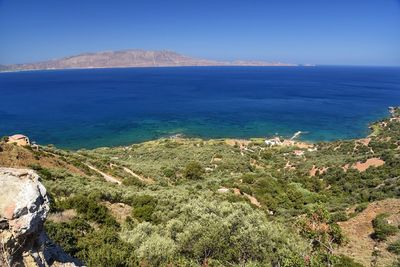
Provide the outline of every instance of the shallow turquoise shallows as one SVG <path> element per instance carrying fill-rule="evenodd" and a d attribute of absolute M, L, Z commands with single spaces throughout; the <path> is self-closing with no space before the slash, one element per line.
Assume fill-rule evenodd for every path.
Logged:
<path fill-rule="evenodd" d="M 129 144 L 176 134 L 206 138 L 233 137 L 237 138 L 264 137 L 276 134 L 289 136 L 298 131 L 303 131 L 302 139 L 313 141 L 361 137 L 368 133 L 368 123 L 387 115 L 387 107 L 400 105 L 400 68 L 378 67 L 187 67 L 183 68 L 141 68 L 41 71 L 0 73 L 0 136 L 21 133 L 42 144 L 54 144 L 60 147 L 75 149 Z"/>

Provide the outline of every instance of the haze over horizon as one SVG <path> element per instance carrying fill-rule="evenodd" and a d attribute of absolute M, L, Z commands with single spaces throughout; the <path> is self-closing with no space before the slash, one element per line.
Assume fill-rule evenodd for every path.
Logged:
<path fill-rule="evenodd" d="M 159 50 L 171 50 L 188 56 L 218 60 L 260 60 L 304 64 L 335 65 L 375 65 L 400 66 L 400 1 L 396 0 L 377 1 L 373 0 L 331 1 L 309 0 L 300 2 L 295 0 L 269 1 L 208 1 L 197 2 L 193 1 L 127 1 L 123 0 L 112 3 L 104 0 L 70 1 L 55 1 L 45 0 L 38 2 L 26 0 L 17 1 L 7 0 L 0 0 L 0 34 L 2 38 L 0 48 L 0 64 L 28 63 L 64 57 L 89 52 L 132 49 Z"/>

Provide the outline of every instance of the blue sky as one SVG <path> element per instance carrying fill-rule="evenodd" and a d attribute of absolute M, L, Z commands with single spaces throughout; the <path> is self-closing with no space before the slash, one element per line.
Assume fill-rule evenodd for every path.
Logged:
<path fill-rule="evenodd" d="M 145 0 L 141 1 L 125 0 L 0 0 L 0 64 L 21 63 L 56 58 L 84 52 L 125 49 L 132 48 L 173 50 L 191 56 L 226 60 L 239 59 L 252 59 L 300 63 L 344 65 L 400 65 L 400 0 L 225 0 Z"/>

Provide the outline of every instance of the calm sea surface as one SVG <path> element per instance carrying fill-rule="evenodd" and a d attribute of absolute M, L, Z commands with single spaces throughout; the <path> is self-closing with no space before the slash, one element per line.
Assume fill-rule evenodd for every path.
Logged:
<path fill-rule="evenodd" d="M 388 106 L 400 105 L 400 68 L 354 67 L 208 67 L 186 68 L 149 68 L 40 71 L 9 73 L 0 73 L 0 136 L 21 133 L 42 144 L 50 143 L 65 148 L 87 148 L 128 144 L 180 133 L 189 136 L 208 138 L 231 137 L 245 138 L 270 136 L 276 133 L 285 136 L 290 136 L 297 131 L 307 132 L 300 138 L 312 141 L 362 137 L 368 133 L 368 123 L 386 116 Z"/>

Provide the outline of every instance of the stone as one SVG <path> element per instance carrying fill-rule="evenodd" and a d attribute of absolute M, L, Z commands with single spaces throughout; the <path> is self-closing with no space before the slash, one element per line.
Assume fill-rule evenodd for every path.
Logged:
<path fill-rule="evenodd" d="M 219 193 L 227 193 L 231 190 L 230 189 L 223 187 L 221 188 L 220 188 L 216 191 Z"/>
<path fill-rule="evenodd" d="M 26 169 L 0 168 L 0 266 L 68 266 L 84 266 L 80 262 L 67 255 L 63 250 L 49 239 L 43 229 L 43 225 L 50 209 L 50 201 L 45 188 L 40 182 L 39 176 L 32 170 Z"/>

